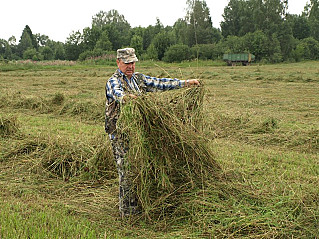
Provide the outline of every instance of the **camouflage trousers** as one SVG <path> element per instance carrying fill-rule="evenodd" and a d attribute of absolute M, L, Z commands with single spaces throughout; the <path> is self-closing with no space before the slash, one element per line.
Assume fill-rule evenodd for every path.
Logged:
<path fill-rule="evenodd" d="M 136 190 L 133 184 L 132 176 L 130 176 L 129 167 L 128 163 L 126 159 L 126 155 L 128 151 L 127 142 L 125 143 L 123 138 L 115 134 L 111 134 L 113 135 L 109 135 L 111 142 L 114 158 L 117 167 L 119 178 L 119 210 L 122 216 L 127 216 L 133 214 L 137 214 L 139 211 L 138 204 L 138 200 L 136 194 Z"/>

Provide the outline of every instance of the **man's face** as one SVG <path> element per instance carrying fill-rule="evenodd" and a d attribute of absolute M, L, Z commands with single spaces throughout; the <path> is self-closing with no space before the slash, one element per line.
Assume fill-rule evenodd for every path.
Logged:
<path fill-rule="evenodd" d="M 117 64 L 119 69 L 129 78 L 131 78 L 133 74 L 135 71 L 135 62 L 127 63 L 125 63 L 121 60 L 117 60 Z"/>

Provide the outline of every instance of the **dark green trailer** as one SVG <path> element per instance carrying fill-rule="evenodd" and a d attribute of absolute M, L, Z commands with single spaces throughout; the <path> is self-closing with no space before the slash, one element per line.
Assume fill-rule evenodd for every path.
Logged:
<path fill-rule="evenodd" d="M 251 62 L 255 60 L 255 56 L 253 54 L 249 53 L 241 53 L 237 54 L 229 53 L 223 55 L 223 60 L 227 62 L 228 65 L 233 66 L 238 64 L 236 63 L 241 63 L 243 65 L 250 65 Z"/>

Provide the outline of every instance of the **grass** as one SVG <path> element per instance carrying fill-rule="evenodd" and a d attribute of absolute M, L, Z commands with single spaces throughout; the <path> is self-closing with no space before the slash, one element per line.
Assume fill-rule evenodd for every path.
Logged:
<path fill-rule="evenodd" d="M 86 219 L 77 220 L 77 217 L 68 211 L 68 210 L 57 207 L 53 208 L 49 206 L 37 207 L 33 204 L 31 205 L 32 209 L 30 210 L 28 203 L 14 202 L 7 202 L 5 201 L 1 203 L 1 213 L 0 221 L 1 223 L 0 234 L 2 238 L 52 238 L 53 235 L 58 238 L 96 238 L 100 235 L 97 234 L 97 226 Z"/>
<path fill-rule="evenodd" d="M 245 67 L 210 66 L 209 62 L 197 63 L 167 64 L 147 62 L 138 62 L 137 71 L 154 76 L 169 76 L 185 79 L 198 77 L 204 82 L 206 94 L 203 100 L 205 124 L 203 130 L 208 146 L 221 169 L 223 180 L 207 183 L 205 190 L 189 191 L 182 194 L 182 202 L 178 205 L 180 214 L 172 214 L 165 220 L 131 218 L 120 221 L 117 203 L 118 181 L 111 155 L 110 145 L 104 132 L 104 85 L 106 80 L 116 69 L 111 66 L 76 65 L 34 66 L 0 66 L 0 238 L 294 238 L 316 238 L 319 234 L 317 226 L 319 222 L 319 159 L 318 155 L 319 147 L 319 62 L 309 62 L 273 65 L 256 65 Z"/>

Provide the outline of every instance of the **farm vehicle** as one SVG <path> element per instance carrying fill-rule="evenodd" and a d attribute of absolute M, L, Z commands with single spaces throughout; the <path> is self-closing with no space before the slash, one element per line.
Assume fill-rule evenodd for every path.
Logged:
<path fill-rule="evenodd" d="M 255 59 L 255 55 L 254 55 L 250 53 L 240 53 L 238 54 L 228 53 L 223 55 L 223 60 L 227 62 L 227 65 L 232 66 L 234 66 L 240 63 L 245 66 L 250 65 L 252 61 L 256 60 Z"/>

